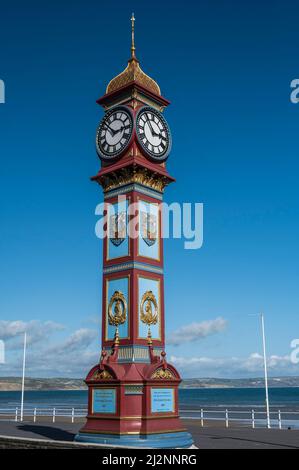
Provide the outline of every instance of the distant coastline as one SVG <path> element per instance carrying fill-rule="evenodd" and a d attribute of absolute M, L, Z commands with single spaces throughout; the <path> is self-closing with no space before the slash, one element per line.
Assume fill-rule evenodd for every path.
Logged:
<path fill-rule="evenodd" d="M 209 389 L 246 388 L 259 388 L 264 387 L 264 382 L 262 378 L 230 379 L 208 378 L 193 378 L 191 379 L 185 379 L 182 381 L 181 388 L 186 389 L 196 389 L 200 388 Z M 26 390 L 37 391 L 66 390 L 86 390 L 87 388 L 83 380 L 82 379 L 64 378 L 31 378 L 27 377 L 25 384 Z M 287 377 L 275 377 L 269 378 L 269 387 L 274 388 L 295 387 L 299 387 L 299 377 Z M 21 390 L 21 377 L 0 377 L 0 392 L 17 391 Z"/>

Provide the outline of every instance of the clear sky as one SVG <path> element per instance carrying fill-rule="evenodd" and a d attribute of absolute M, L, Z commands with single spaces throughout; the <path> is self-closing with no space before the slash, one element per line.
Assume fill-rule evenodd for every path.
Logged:
<path fill-rule="evenodd" d="M 299 365 L 290 364 L 291 340 L 299 337 L 298 260 L 299 221 L 298 154 L 299 105 L 290 103 L 290 82 L 299 76 L 298 1 L 219 1 L 122 1 L 106 2 L 87 0 L 57 1 L 12 0 L 1 5 L 0 24 L 0 77 L 6 84 L 6 104 L 0 104 L 0 227 L 0 338 L 6 340 L 6 365 L 0 365 L 0 375 L 20 375 L 21 334 L 26 328 L 30 333 L 28 374 L 38 376 L 83 376 L 99 355 L 102 243 L 95 236 L 95 207 L 102 199 L 101 188 L 88 179 L 100 169 L 94 146 L 95 130 L 104 112 L 94 101 L 102 95 L 109 80 L 123 70 L 129 57 L 131 12 L 135 11 L 137 54 L 144 71 L 157 80 L 164 96 L 172 102 L 165 114 L 173 133 L 173 150 L 168 162 L 168 170 L 177 180 L 165 193 L 166 202 L 204 202 L 204 245 L 199 251 L 184 250 L 183 240 L 170 240 L 165 243 L 166 301 L 167 352 L 184 376 L 204 376 L 241 377 L 262 375 L 261 342 L 258 319 L 248 315 L 264 311 L 271 375 L 299 374 Z"/>

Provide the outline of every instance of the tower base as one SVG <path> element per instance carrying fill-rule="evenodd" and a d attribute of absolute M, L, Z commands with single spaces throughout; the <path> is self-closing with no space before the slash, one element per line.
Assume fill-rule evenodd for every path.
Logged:
<path fill-rule="evenodd" d="M 161 357 L 153 355 L 151 342 L 149 346 L 150 363 L 118 363 L 118 346 L 117 341 L 110 356 L 103 352 L 99 363 L 91 369 L 85 381 L 89 388 L 88 411 L 86 422 L 75 438 L 76 442 L 95 443 L 123 447 L 168 449 L 192 447 L 193 441 L 192 437 L 182 425 L 178 411 L 178 387 L 181 380 L 177 370 L 170 364 L 166 362 L 165 352 L 161 352 Z"/>
<path fill-rule="evenodd" d="M 187 432 L 181 431 L 183 432 L 166 433 L 138 435 L 121 435 L 89 433 L 79 432 L 75 437 L 75 441 L 80 442 L 89 443 L 104 444 L 123 447 L 142 448 L 170 449 L 179 448 L 190 448 L 193 444 L 193 437 Z"/>

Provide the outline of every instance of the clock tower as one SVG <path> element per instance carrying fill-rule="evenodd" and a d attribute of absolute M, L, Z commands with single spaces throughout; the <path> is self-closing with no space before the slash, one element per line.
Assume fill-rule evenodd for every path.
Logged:
<path fill-rule="evenodd" d="M 101 169 L 92 179 L 103 188 L 105 205 L 106 235 L 104 239 L 103 256 L 102 349 L 100 360 L 87 375 L 86 382 L 88 389 L 88 413 L 86 423 L 75 438 L 78 441 L 151 448 L 189 448 L 193 442 L 192 437 L 184 428 L 178 415 L 178 389 L 181 379 L 175 367 L 168 363 L 165 348 L 164 273 L 161 205 L 165 187 L 175 180 L 167 173 L 166 162 L 171 150 L 171 131 L 162 113 L 169 103 L 161 94 L 158 84 L 143 72 L 137 59 L 135 51 L 133 14 L 131 57 L 125 70 L 110 81 L 103 96 L 97 102 L 105 112 L 96 134 L 96 149 L 101 161 Z"/>

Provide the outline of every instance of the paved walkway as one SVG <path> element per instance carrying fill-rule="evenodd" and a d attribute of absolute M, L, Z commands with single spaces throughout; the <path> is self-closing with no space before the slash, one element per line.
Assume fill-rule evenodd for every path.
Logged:
<path fill-rule="evenodd" d="M 185 427 L 193 434 L 195 445 L 200 449 L 289 449 L 294 448 L 299 449 L 299 430 L 260 429 L 240 428 L 235 427 L 227 429 L 223 428 L 223 424 L 201 428 L 199 421 L 191 420 L 184 420 Z M 36 423 L 28 422 L 0 421 L 0 435 L 30 438 L 52 440 L 69 441 L 73 441 L 74 436 L 83 424 L 81 423 L 73 423 L 59 422 L 55 423 L 43 422 Z"/>

